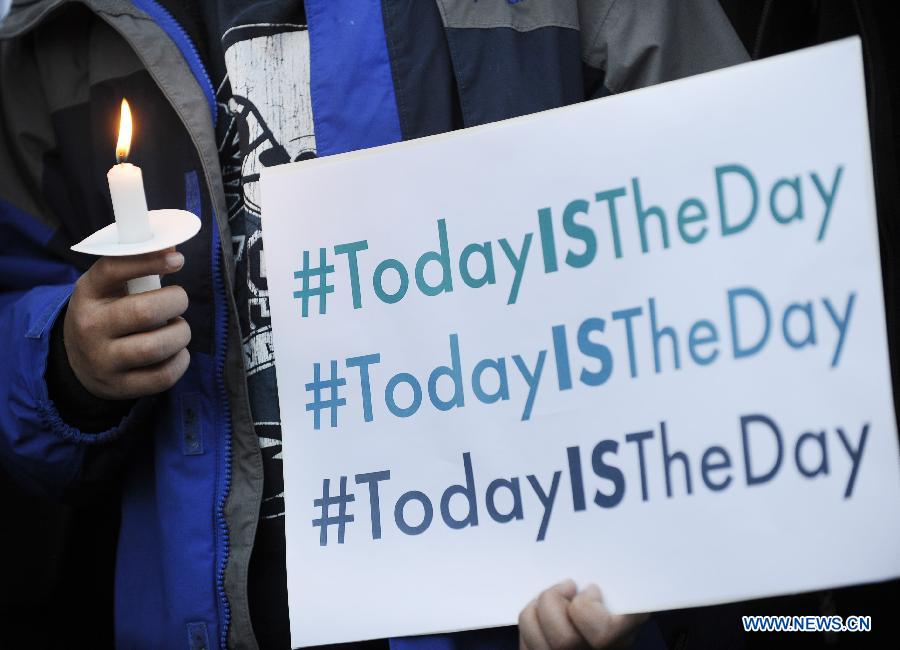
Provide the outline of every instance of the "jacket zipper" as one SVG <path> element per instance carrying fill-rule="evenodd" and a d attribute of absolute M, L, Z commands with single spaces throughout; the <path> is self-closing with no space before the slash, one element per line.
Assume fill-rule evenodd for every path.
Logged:
<path fill-rule="evenodd" d="M 225 650 L 231 619 L 231 612 L 225 590 L 225 572 L 230 550 L 230 534 L 224 512 L 225 504 L 231 489 L 232 469 L 231 465 L 232 431 L 229 402 L 224 380 L 225 361 L 227 350 L 228 319 L 225 303 L 226 286 L 222 273 L 223 262 L 221 245 L 216 216 L 212 213 L 212 271 L 214 290 L 214 301 L 216 344 L 216 386 L 223 414 L 222 428 L 224 436 L 218 463 L 224 470 L 217 475 L 217 496 L 215 510 L 216 527 L 218 531 L 220 554 L 216 571 L 216 588 L 222 618 L 219 639 L 219 647 Z M 195 46 L 186 31 L 167 9 L 154 0 L 133 0 L 134 5 L 149 15 L 170 37 L 181 52 L 204 93 L 209 104 L 213 126 L 217 121 L 218 107 L 212 82 Z"/>
<path fill-rule="evenodd" d="M 231 488 L 232 471 L 231 460 L 231 441 L 232 429 L 228 398 L 224 380 L 224 374 L 227 345 L 228 321 L 224 298 L 226 290 L 222 273 L 223 261 L 218 228 L 214 228 L 212 237 L 213 257 L 212 275 L 216 294 L 214 298 L 215 330 L 219 335 L 216 354 L 216 385 L 224 413 L 223 421 L 224 441 L 222 448 L 221 464 L 225 471 L 219 476 L 220 482 L 215 514 L 222 547 L 221 555 L 216 574 L 216 586 L 223 615 L 222 626 L 220 632 L 220 647 L 224 650 L 227 645 L 227 636 L 230 625 L 231 613 L 225 590 L 225 571 L 230 551 L 230 535 L 224 512 L 225 503 Z"/>

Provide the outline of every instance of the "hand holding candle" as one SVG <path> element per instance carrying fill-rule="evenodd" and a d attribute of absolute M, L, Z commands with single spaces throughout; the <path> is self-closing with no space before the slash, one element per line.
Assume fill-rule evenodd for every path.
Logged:
<path fill-rule="evenodd" d="M 171 387 L 185 372 L 189 363 L 188 344 L 191 336 L 190 327 L 181 316 L 188 307 L 188 296 L 180 286 L 161 287 L 160 276 L 178 271 L 184 263 L 184 257 L 173 247 L 198 233 L 201 224 L 196 216 L 182 210 L 147 210 L 141 169 L 127 162 L 133 131 L 131 112 L 127 102 L 123 99 L 116 152 L 117 164 L 110 169 L 108 177 L 115 222 L 88 237 L 71 248 L 76 251 L 102 256 L 77 282 L 68 304 L 63 325 L 63 336 L 69 364 L 81 384 L 94 395 L 108 399 L 128 399 L 161 392 Z"/>
<path fill-rule="evenodd" d="M 181 316 L 188 307 L 188 296 L 180 286 L 167 286 L 159 290 L 124 296 L 124 284 L 130 278 L 150 275 L 154 277 L 178 271 L 184 263 L 184 257 L 173 249 L 163 251 L 136 256 L 102 257 L 79 279 L 68 305 L 63 326 L 63 336 L 69 364 L 80 383 L 93 395 L 107 399 L 129 399 L 161 392 L 171 387 L 186 371 L 190 359 L 187 347 L 191 337 L 190 327 Z"/>

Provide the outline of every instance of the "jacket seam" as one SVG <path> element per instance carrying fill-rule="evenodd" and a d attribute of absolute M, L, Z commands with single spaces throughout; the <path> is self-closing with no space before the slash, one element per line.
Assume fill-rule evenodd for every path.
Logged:
<path fill-rule="evenodd" d="M 606 27 L 613 10 L 619 6 L 619 0 L 613 0 L 604 16 L 598 25 L 595 33 L 590 41 L 590 46 L 588 52 L 595 50 L 603 32 L 604 27 Z M 612 94 L 617 94 L 620 90 L 611 88 L 607 82 L 606 74 L 609 66 L 608 58 L 607 56 L 606 65 L 603 71 L 604 77 L 603 86 Z M 619 18 L 610 26 L 614 28 L 618 23 L 621 18 L 621 14 L 619 14 Z M 586 64 L 588 60 L 586 55 L 583 59 Z"/>
<path fill-rule="evenodd" d="M 401 136 L 403 140 L 408 139 L 408 113 L 406 104 L 404 99 L 406 90 L 401 84 L 401 76 L 398 66 L 397 45 L 395 33 L 388 28 L 392 17 L 390 0 L 382 0 L 382 20 L 384 28 L 386 46 L 387 46 L 394 87 L 394 94 L 397 105 Z"/>
<path fill-rule="evenodd" d="M 508 28 L 520 33 L 527 33 L 549 27 L 554 27 L 579 31 L 579 24 L 565 21 L 548 21 L 539 23 L 532 26 L 524 26 L 518 21 L 484 21 L 486 22 L 475 24 L 445 24 L 446 28 L 451 29 L 483 29 Z"/>
<path fill-rule="evenodd" d="M 436 0 L 445 29 L 487 29 L 499 27 L 509 28 L 521 33 L 525 33 L 546 27 L 556 27 L 580 30 L 578 22 L 551 19 L 537 22 L 532 26 L 524 26 L 525 19 L 513 17 L 509 20 L 484 20 L 483 22 L 475 21 L 469 24 L 462 22 L 454 24 L 445 5 L 445 0 Z"/>

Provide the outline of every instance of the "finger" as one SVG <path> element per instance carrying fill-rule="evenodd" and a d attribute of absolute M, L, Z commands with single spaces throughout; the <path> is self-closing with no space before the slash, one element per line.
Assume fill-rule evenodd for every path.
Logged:
<path fill-rule="evenodd" d="M 571 599 L 575 596 L 577 589 L 573 580 L 567 580 L 541 593 L 536 603 L 536 613 L 541 630 L 550 647 L 556 650 L 574 650 L 584 643 L 581 635 L 569 619 L 568 608 Z"/>
<path fill-rule="evenodd" d="M 142 255 L 117 257 L 102 257 L 91 267 L 85 275 L 88 289 L 94 297 L 114 296 L 122 294 L 126 281 L 132 279 L 149 275 L 164 275 L 178 270 L 184 265 L 184 256 L 173 248 Z"/>
<path fill-rule="evenodd" d="M 530 602 L 520 614 L 519 621 L 520 647 L 524 647 L 528 650 L 550 650 L 550 647 L 542 631 L 537 616 L 536 608 L 537 600 Z"/>
<path fill-rule="evenodd" d="M 190 356 L 188 350 L 184 348 L 168 360 L 156 365 L 132 370 L 123 375 L 121 397 L 123 399 L 130 399 L 160 393 L 170 388 L 182 377 L 190 362 Z"/>
<path fill-rule="evenodd" d="M 631 647 L 640 630 L 640 626 L 650 618 L 650 614 L 646 613 L 637 613 L 639 614 L 613 615 L 613 619 L 620 622 L 619 626 L 620 630 L 617 637 L 617 641 L 612 647 L 627 648 Z"/>
<path fill-rule="evenodd" d="M 159 363 L 173 356 L 189 344 L 191 337 L 191 331 L 189 326 L 183 318 L 175 318 L 162 327 L 152 331 L 134 334 L 113 340 L 110 344 L 110 353 L 114 361 L 115 370 L 119 371 L 148 366 Z"/>
<path fill-rule="evenodd" d="M 612 648 L 625 639 L 648 617 L 644 614 L 624 615 L 615 615 L 611 613 L 604 603 L 601 591 L 596 585 L 589 585 L 570 602 L 568 612 L 570 619 L 576 628 L 587 641 L 592 648 Z"/>
<path fill-rule="evenodd" d="M 170 320 L 181 316 L 186 310 L 189 303 L 187 295 L 183 288 L 173 285 L 156 290 L 134 295 L 124 296 L 106 305 L 106 316 L 109 330 L 112 336 L 121 336 L 154 329 Z"/>

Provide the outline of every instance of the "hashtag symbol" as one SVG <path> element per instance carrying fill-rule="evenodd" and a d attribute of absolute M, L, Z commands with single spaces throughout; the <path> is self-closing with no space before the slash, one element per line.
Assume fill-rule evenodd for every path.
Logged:
<path fill-rule="evenodd" d="M 314 429 L 318 430 L 320 426 L 320 420 L 321 410 L 330 409 L 330 424 L 332 428 L 337 426 L 338 407 L 346 405 L 346 399 L 339 396 L 339 387 L 346 385 L 346 378 L 338 376 L 337 361 L 333 359 L 330 363 L 330 378 L 325 379 L 321 378 L 321 366 L 317 361 L 313 365 L 314 376 L 312 382 L 305 384 L 306 391 L 313 393 L 312 401 L 306 404 L 306 410 L 314 412 Z M 330 389 L 330 395 L 328 399 L 323 399 L 322 392 Z"/>
<path fill-rule="evenodd" d="M 309 250 L 303 251 L 303 264 L 302 268 L 294 272 L 294 279 L 302 279 L 302 289 L 293 292 L 293 298 L 301 300 L 302 318 L 308 316 L 310 298 L 319 297 L 319 314 L 325 314 L 327 294 L 334 292 L 334 286 L 328 283 L 328 274 L 334 272 L 334 265 L 327 265 L 326 248 L 320 248 L 320 255 L 319 266 L 311 267 Z M 312 278 L 318 278 L 317 286 L 312 286 Z"/>
<path fill-rule="evenodd" d="M 327 546 L 327 533 L 328 527 L 332 525 L 338 525 L 338 544 L 344 544 L 345 528 L 346 524 L 354 521 L 354 516 L 346 512 L 347 504 L 355 500 L 354 495 L 346 491 L 347 476 L 340 476 L 340 493 L 331 497 L 330 490 L 330 479 L 326 478 L 323 481 L 323 493 L 321 499 L 314 499 L 314 507 L 321 509 L 321 517 L 312 520 L 312 526 L 320 528 L 320 546 Z M 329 510 L 332 505 L 338 505 L 338 515 L 329 517 Z"/>

